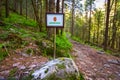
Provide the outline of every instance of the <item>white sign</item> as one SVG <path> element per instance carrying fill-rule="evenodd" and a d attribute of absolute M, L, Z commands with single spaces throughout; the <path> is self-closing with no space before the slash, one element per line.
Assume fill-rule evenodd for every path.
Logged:
<path fill-rule="evenodd" d="M 61 13 L 52 13 L 54 14 L 49 13 L 46 15 L 46 19 L 47 23 L 46 21 L 47 25 L 46 23 L 47 27 L 64 27 L 64 15 Z"/>

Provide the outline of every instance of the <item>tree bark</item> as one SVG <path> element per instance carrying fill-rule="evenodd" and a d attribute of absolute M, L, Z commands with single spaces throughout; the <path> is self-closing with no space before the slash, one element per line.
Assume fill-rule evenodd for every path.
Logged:
<path fill-rule="evenodd" d="M 5 0 L 5 8 L 6 14 L 5 12 L 6 18 L 9 16 L 9 0 Z"/>
<path fill-rule="evenodd" d="M 89 26 L 88 37 L 88 41 L 90 44 L 91 32 L 91 18 L 92 6 L 92 1 L 90 0 L 90 9 L 89 22 Z"/>
<path fill-rule="evenodd" d="M 42 0 L 40 0 L 40 33 L 42 30 Z"/>
<path fill-rule="evenodd" d="M 0 18 L 2 16 L 1 11 L 2 4 L 2 0 L 0 0 Z"/>
<path fill-rule="evenodd" d="M 120 51 L 120 35 L 119 38 L 119 47 L 118 51 Z"/>
<path fill-rule="evenodd" d="M 110 0 L 108 0 L 107 3 L 107 9 L 106 22 L 105 32 L 104 39 L 104 50 L 107 50 L 108 37 L 108 33 L 109 21 L 110 9 Z"/>
<path fill-rule="evenodd" d="M 116 29 L 117 31 L 116 24 L 116 20 L 117 22 L 116 18 L 117 14 L 116 15 L 117 7 L 117 0 L 115 0 L 115 4 L 114 15 L 112 28 L 113 29 L 112 32 L 113 32 L 112 35 L 112 39 L 111 48 L 113 48 L 114 50 L 116 36 Z"/>
<path fill-rule="evenodd" d="M 27 0 L 26 1 L 26 18 L 27 20 L 28 12 L 27 14 L 28 10 L 28 6 L 27 8 L 28 4 L 27 6 L 28 2 Z"/>
<path fill-rule="evenodd" d="M 62 0 L 62 13 L 65 13 L 63 12 L 64 6 L 64 0 Z M 63 33 L 63 28 L 61 28 L 61 36 Z"/>
<path fill-rule="evenodd" d="M 72 20 L 71 24 L 72 22 L 71 26 L 72 24 L 71 29 L 71 36 L 75 35 L 74 34 L 73 29 L 74 31 L 74 10 L 75 0 L 72 0 Z"/>
<path fill-rule="evenodd" d="M 14 12 L 17 12 L 17 0 L 14 0 L 14 4 L 13 9 Z"/>
<path fill-rule="evenodd" d="M 34 3 L 34 0 L 31 0 L 34 11 L 35 17 L 39 27 L 39 29 L 40 33 L 42 29 L 39 16 L 38 13 L 37 5 Z"/>
<path fill-rule="evenodd" d="M 23 9 L 22 11 L 23 6 L 22 8 L 23 4 L 22 6 L 23 2 L 24 1 L 20 0 L 20 15 L 22 15 L 22 14 Z"/>
<path fill-rule="evenodd" d="M 57 13 L 59 13 L 59 9 L 60 5 L 59 4 L 60 0 L 57 0 L 56 12 Z M 56 29 L 56 34 L 59 34 L 59 28 Z"/>

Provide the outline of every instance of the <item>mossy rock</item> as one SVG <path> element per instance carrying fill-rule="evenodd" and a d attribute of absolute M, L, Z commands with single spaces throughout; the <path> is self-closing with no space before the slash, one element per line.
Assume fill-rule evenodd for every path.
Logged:
<path fill-rule="evenodd" d="M 84 80 L 79 76 L 81 76 L 79 72 L 77 67 L 72 59 L 68 58 L 63 58 L 65 57 L 61 58 L 58 58 L 50 61 L 43 65 L 40 69 L 35 71 L 32 75 L 33 76 L 35 80 Z"/>

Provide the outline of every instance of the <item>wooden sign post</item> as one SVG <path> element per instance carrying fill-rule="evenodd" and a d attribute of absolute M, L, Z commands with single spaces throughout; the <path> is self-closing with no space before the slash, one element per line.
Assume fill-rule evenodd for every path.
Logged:
<path fill-rule="evenodd" d="M 64 26 L 64 14 L 62 13 L 47 13 L 46 16 L 46 27 L 49 28 L 54 28 L 54 58 L 55 60 L 56 52 L 56 28 L 63 28 Z"/>

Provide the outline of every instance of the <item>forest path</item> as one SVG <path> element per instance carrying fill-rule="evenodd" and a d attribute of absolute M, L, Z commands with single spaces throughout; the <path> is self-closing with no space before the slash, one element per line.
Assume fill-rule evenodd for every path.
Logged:
<path fill-rule="evenodd" d="M 86 45 L 81 44 L 75 41 L 71 40 L 71 41 L 73 45 L 72 57 L 73 56 L 74 56 L 74 60 L 80 71 L 84 74 L 85 78 L 85 80 L 120 80 L 120 58 L 115 57 L 110 55 L 102 54 L 100 54 L 97 50 L 93 49 Z"/>

